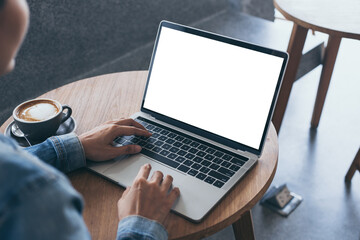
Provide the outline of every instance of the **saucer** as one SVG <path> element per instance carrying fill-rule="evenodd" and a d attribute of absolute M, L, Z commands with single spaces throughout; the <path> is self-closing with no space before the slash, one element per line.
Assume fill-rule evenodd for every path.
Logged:
<path fill-rule="evenodd" d="M 70 118 L 60 125 L 55 135 L 55 136 L 67 134 L 72 132 L 75 131 L 76 127 L 76 122 L 74 118 L 72 117 L 70 117 Z M 5 136 L 10 137 L 15 140 L 18 144 L 19 146 L 24 147 L 29 147 L 29 145 L 25 138 L 15 136 L 11 131 L 11 128 L 14 123 L 15 125 L 15 122 L 13 120 L 6 128 L 4 134 Z M 38 144 L 42 142 L 43 141 L 38 141 L 30 139 L 28 139 L 32 145 Z"/>

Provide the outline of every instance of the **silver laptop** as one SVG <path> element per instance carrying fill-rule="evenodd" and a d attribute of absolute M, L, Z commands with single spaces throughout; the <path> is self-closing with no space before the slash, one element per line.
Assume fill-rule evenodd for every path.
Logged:
<path fill-rule="evenodd" d="M 255 165 L 262 152 L 287 60 L 287 54 L 274 50 L 181 25 L 163 21 L 159 27 L 150 65 L 147 83 L 140 111 L 131 117 L 146 127 L 153 135 L 149 138 L 133 136 L 119 137 L 113 141 L 117 145 L 137 144 L 142 146 L 142 152 L 138 154 L 119 158 L 105 163 L 90 165 L 90 169 L 115 182 L 124 187 L 131 185 L 141 166 L 147 163 L 152 164 L 152 172 L 159 170 L 174 177 L 173 186 L 180 187 L 181 195 L 173 207 L 173 211 L 192 221 L 199 222 L 231 189 Z"/>

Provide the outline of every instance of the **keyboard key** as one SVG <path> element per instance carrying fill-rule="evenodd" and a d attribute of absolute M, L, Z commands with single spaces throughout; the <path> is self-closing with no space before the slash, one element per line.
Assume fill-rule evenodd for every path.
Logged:
<path fill-rule="evenodd" d="M 177 141 L 178 142 L 176 142 L 173 144 L 175 147 L 179 147 L 183 145 L 183 144 Z"/>
<path fill-rule="evenodd" d="M 195 154 L 200 157 L 204 157 L 206 154 L 207 153 L 201 151 Z"/>
<path fill-rule="evenodd" d="M 196 156 L 190 153 L 189 152 L 186 156 L 185 154 L 185 158 L 190 159 L 192 159 Z"/>
<path fill-rule="evenodd" d="M 223 182 L 217 180 L 215 183 L 212 184 L 215 186 L 220 188 L 225 184 Z"/>
<path fill-rule="evenodd" d="M 211 170 L 210 169 L 206 167 L 202 167 L 200 170 L 200 172 L 207 173 Z"/>
<path fill-rule="evenodd" d="M 190 149 L 190 146 L 186 145 L 184 145 L 180 147 L 182 149 L 186 151 L 186 150 Z"/>
<path fill-rule="evenodd" d="M 194 163 L 191 167 L 194 169 L 198 170 L 199 169 L 202 167 L 200 164 L 196 163 Z"/>
<path fill-rule="evenodd" d="M 196 176 L 196 178 L 197 178 L 201 180 L 205 179 L 206 175 L 202 173 L 198 173 Z"/>
<path fill-rule="evenodd" d="M 153 152 L 158 153 L 162 150 L 160 147 L 154 147 L 152 150 Z"/>
<path fill-rule="evenodd" d="M 162 129 L 158 127 L 156 127 L 152 130 L 155 132 L 159 133 Z"/>
<path fill-rule="evenodd" d="M 208 148 L 204 145 L 200 145 L 198 148 L 199 150 L 204 151 Z"/>
<path fill-rule="evenodd" d="M 162 150 L 160 153 L 161 155 L 166 156 L 170 153 L 170 152 L 166 150 Z"/>
<path fill-rule="evenodd" d="M 185 173 L 190 169 L 190 168 L 184 165 L 182 165 L 177 168 L 177 169 Z"/>
<path fill-rule="evenodd" d="M 177 151 L 181 150 L 175 147 L 173 147 L 168 150 L 174 153 L 179 152 Z"/>
<path fill-rule="evenodd" d="M 212 155 L 209 154 L 205 156 L 205 159 L 210 160 L 210 161 L 214 159 L 215 157 Z"/>
<path fill-rule="evenodd" d="M 193 163 L 193 161 L 187 160 L 182 163 L 187 166 L 191 166 Z"/>
<path fill-rule="evenodd" d="M 170 138 L 175 138 L 177 135 L 174 133 L 170 133 L 166 136 Z"/>
<path fill-rule="evenodd" d="M 236 172 L 237 171 L 241 168 L 240 167 L 234 164 L 233 163 L 230 167 L 230 169 Z"/>
<path fill-rule="evenodd" d="M 233 160 L 232 158 L 230 162 L 235 164 L 239 166 L 243 166 L 246 162 L 243 161 L 237 158 L 233 158 Z"/>
<path fill-rule="evenodd" d="M 213 177 L 221 181 L 225 182 L 229 180 L 229 177 L 225 176 L 226 175 L 220 174 L 220 173 L 213 170 L 211 170 L 208 174 L 208 175 Z"/>
<path fill-rule="evenodd" d="M 196 142 L 193 142 L 189 145 L 195 148 L 196 147 L 200 145 L 200 144 Z"/>
<path fill-rule="evenodd" d="M 232 157 L 230 155 L 227 155 L 223 156 L 223 158 L 224 160 L 229 161 Z"/>
<path fill-rule="evenodd" d="M 143 154 L 159 161 L 165 164 L 174 168 L 177 168 L 180 164 L 176 162 L 162 156 L 152 152 L 143 148 L 141 152 Z"/>
<path fill-rule="evenodd" d="M 226 161 L 224 161 L 220 164 L 223 166 L 227 168 L 232 164 Z"/>
<path fill-rule="evenodd" d="M 158 138 L 160 135 L 161 134 L 155 133 L 154 132 L 151 136 L 151 138 Z"/>
<path fill-rule="evenodd" d="M 211 177 L 207 177 L 205 180 L 205 182 L 210 183 L 208 184 L 212 184 L 215 180 L 215 179 Z"/>
<path fill-rule="evenodd" d="M 146 130 L 152 130 L 156 127 L 152 125 L 148 125 L 146 128 L 148 129 Z"/>
<path fill-rule="evenodd" d="M 182 142 L 185 144 L 190 144 L 192 141 L 189 139 L 184 139 Z"/>
<path fill-rule="evenodd" d="M 212 163 L 206 160 L 204 160 L 200 163 L 204 166 L 208 166 Z"/>
<path fill-rule="evenodd" d="M 163 145 L 165 143 L 161 141 L 158 141 L 154 143 L 154 145 L 159 146 Z"/>
<path fill-rule="evenodd" d="M 182 150 L 180 150 L 177 154 L 181 156 L 183 156 L 188 153 Z"/>
<path fill-rule="evenodd" d="M 192 170 L 188 171 L 187 175 L 188 174 L 192 176 L 196 176 L 198 173 L 199 172 L 193 169 L 190 169 Z"/>
<path fill-rule="evenodd" d="M 154 145 L 150 143 L 149 143 L 145 145 L 144 148 L 151 149 L 155 146 Z"/>
<path fill-rule="evenodd" d="M 221 167 L 217 170 L 217 171 L 225 175 L 225 176 L 232 177 L 235 173 L 235 172 L 225 168 Z"/>
<path fill-rule="evenodd" d="M 161 147 L 164 149 L 169 150 L 172 146 L 168 144 L 165 144 Z"/>
<path fill-rule="evenodd" d="M 157 141 L 157 139 L 152 137 L 148 138 L 150 139 L 147 139 L 148 144 L 149 143 L 153 143 Z"/>
<path fill-rule="evenodd" d="M 203 161 L 203 159 L 199 157 L 196 157 L 192 160 L 198 163 L 201 163 L 199 162 Z"/>
<path fill-rule="evenodd" d="M 138 145 L 143 146 L 144 146 L 148 143 L 147 142 L 142 140 L 143 141 L 138 142 Z"/>
<path fill-rule="evenodd" d="M 162 130 L 160 133 L 160 134 L 165 135 L 169 134 L 170 132 L 167 130 Z"/>
<path fill-rule="evenodd" d="M 178 156 L 175 160 L 175 161 L 180 162 L 186 161 L 185 160 L 185 158 L 181 156 Z"/>
<path fill-rule="evenodd" d="M 212 164 L 208 167 L 215 170 L 217 170 L 220 166 L 216 164 Z"/>
<path fill-rule="evenodd" d="M 174 159 L 178 156 L 176 154 L 172 153 L 170 153 L 167 157 L 171 159 Z"/>
<path fill-rule="evenodd" d="M 248 162 L 249 158 L 242 156 L 238 156 L 238 158 L 246 162 L 247 160 Z"/>
<path fill-rule="evenodd" d="M 194 154 L 198 152 L 200 150 L 198 150 L 194 148 L 190 148 L 189 151 L 189 152 Z"/>
<path fill-rule="evenodd" d="M 219 151 L 216 151 L 214 155 L 217 157 L 221 157 L 225 154 Z"/>
<path fill-rule="evenodd" d="M 174 139 L 178 141 L 183 141 L 184 139 L 184 137 L 180 136 L 178 136 Z"/>
<path fill-rule="evenodd" d="M 219 164 L 223 161 L 219 158 L 215 158 L 213 161 L 213 163 Z"/>
<path fill-rule="evenodd" d="M 172 144 L 176 141 L 172 139 L 171 139 L 167 139 L 165 142 L 169 144 Z"/>
<path fill-rule="evenodd" d="M 163 136 L 160 136 L 158 139 L 162 141 L 168 140 L 167 139 L 167 137 Z"/>
<path fill-rule="evenodd" d="M 210 148 L 209 148 L 204 152 L 206 152 L 210 154 L 216 153 L 214 152 L 217 150 Z"/>
<path fill-rule="evenodd" d="M 141 140 L 138 138 L 133 138 L 131 141 L 135 144 Z M 149 143 L 149 138 L 148 141 Z M 150 137 L 150 139 L 151 139 L 151 138 Z"/>

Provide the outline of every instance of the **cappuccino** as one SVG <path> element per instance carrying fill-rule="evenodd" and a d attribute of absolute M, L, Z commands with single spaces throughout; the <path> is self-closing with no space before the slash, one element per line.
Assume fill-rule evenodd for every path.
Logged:
<path fill-rule="evenodd" d="M 23 120 L 32 122 L 36 122 L 45 120 L 50 118 L 57 114 L 60 110 L 56 103 L 49 100 L 35 100 L 24 104 L 19 107 L 17 113 L 17 117 Z"/>

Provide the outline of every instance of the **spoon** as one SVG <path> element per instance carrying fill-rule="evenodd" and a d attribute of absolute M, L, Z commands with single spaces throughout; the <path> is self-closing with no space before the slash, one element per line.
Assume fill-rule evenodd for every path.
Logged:
<path fill-rule="evenodd" d="M 32 145 L 29 141 L 25 135 L 20 129 L 17 125 L 17 124 L 14 123 L 11 127 L 11 131 L 13 134 L 14 135 L 17 137 L 21 138 L 25 138 L 25 139 L 29 145 L 29 146 L 33 146 Z"/>

